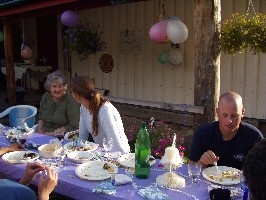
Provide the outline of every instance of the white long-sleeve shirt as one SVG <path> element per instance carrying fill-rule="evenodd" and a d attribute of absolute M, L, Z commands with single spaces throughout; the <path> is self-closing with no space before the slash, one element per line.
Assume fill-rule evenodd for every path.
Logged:
<path fill-rule="evenodd" d="M 121 151 L 121 153 L 129 153 L 130 151 L 130 146 L 129 146 L 127 137 L 124 132 L 124 129 L 122 121 L 119 113 L 115 107 L 109 102 L 105 102 L 101 107 L 99 111 L 98 118 L 98 133 L 96 136 L 92 134 L 93 132 L 92 123 L 93 119 L 93 115 L 82 105 L 81 104 L 80 111 L 80 116 L 79 135 L 79 139 L 86 140 L 88 140 L 89 134 L 91 134 L 96 144 L 99 144 L 100 147 L 103 147 L 103 138 L 112 138 L 113 140 L 113 147 L 111 151 L 115 152 L 116 151 Z"/>

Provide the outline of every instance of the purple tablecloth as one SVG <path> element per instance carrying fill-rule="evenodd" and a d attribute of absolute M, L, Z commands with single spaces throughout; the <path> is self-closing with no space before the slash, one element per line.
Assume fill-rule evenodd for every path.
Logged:
<path fill-rule="evenodd" d="M 128 199 L 133 200 L 144 199 L 139 195 L 137 193 L 137 189 L 134 189 L 131 184 L 117 186 L 117 193 L 114 195 L 101 194 L 92 192 L 92 188 L 93 188 L 101 182 L 99 181 L 93 181 L 83 180 L 78 177 L 75 173 L 75 169 L 77 165 L 66 162 L 69 164 L 65 164 L 61 172 L 59 172 L 59 177 L 58 184 L 54 191 L 58 193 L 69 197 L 75 199 L 121 199 L 125 200 Z M 160 188 L 163 192 L 167 194 L 173 199 L 194 199 L 205 200 L 209 198 L 209 195 L 207 189 L 207 182 L 201 175 L 199 183 L 197 187 L 186 187 L 175 191 L 167 190 L 169 189 Z M 25 168 L 25 164 L 10 164 L 1 159 L 0 160 L 0 173 L 3 173 L 7 178 L 12 179 L 19 180 L 23 176 Z M 160 175 L 168 172 L 158 167 L 158 160 L 155 166 L 151 166 L 151 174 L 149 178 L 142 180 L 134 178 L 134 182 L 139 186 L 146 186 L 150 185 L 155 182 L 156 178 Z M 34 133 L 28 137 L 28 140 L 35 142 L 37 144 L 41 144 L 48 143 L 53 137 L 46 136 Z M 186 179 L 186 183 L 190 183 L 187 172 L 187 165 L 183 165 L 183 166 L 175 171 L 175 173 L 179 173 L 181 175 Z M 0 146 L 4 146 L 4 144 L 10 144 L 5 138 L 0 138 Z M 124 169 L 119 169 L 119 173 L 125 173 Z M 33 184 L 37 184 L 38 176 L 33 182 Z M 68 178 L 70 174 L 75 178 Z M 238 188 L 240 186 L 233 186 Z"/>

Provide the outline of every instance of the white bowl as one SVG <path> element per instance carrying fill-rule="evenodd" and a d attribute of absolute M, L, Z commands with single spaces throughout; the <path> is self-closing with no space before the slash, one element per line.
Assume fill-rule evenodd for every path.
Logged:
<path fill-rule="evenodd" d="M 59 144 L 45 144 L 43 145 L 42 145 L 38 148 L 39 152 L 40 155 L 45 158 L 54 158 L 58 156 L 58 151 L 59 153 L 62 149 L 62 146 Z"/>
<path fill-rule="evenodd" d="M 67 154 L 67 157 L 73 161 L 73 162 L 80 163 L 88 162 L 90 160 L 94 157 L 94 154 L 87 151 L 72 151 L 74 152 L 69 152 L 71 153 Z"/>

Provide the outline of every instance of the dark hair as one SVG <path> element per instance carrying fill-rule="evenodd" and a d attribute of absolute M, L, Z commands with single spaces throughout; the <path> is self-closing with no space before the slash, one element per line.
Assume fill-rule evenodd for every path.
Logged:
<path fill-rule="evenodd" d="M 89 108 L 92 112 L 93 116 L 93 120 L 92 124 L 93 130 L 93 134 L 96 135 L 98 134 L 98 115 L 100 107 L 104 104 L 107 100 L 104 99 L 98 91 L 94 89 L 94 79 L 92 79 L 86 76 L 75 76 L 71 81 L 71 88 L 72 92 L 73 92 L 84 98 L 90 102 Z"/>
<path fill-rule="evenodd" d="M 265 200 L 266 198 L 266 192 L 265 188 L 266 184 L 266 139 L 263 139 L 263 140 L 257 143 L 248 153 L 245 159 L 243 166 L 243 173 L 250 191 L 253 200 Z"/>

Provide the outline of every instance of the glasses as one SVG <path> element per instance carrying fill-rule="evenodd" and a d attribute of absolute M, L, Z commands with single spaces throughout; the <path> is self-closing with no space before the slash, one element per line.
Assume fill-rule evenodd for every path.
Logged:
<path fill-rule="evenodd" d="M 194 185 L 198 184 L 198 178 L 200 175 L 202 166 L 200 165 L 202 164 L 196 163 L 189 163 L 188 166 L 188 171 L 189 177 L 190 177 L 192 181 L 190 185 Z"/>
<path fill-rule="evenodd" d="M 61 144 L 63 143 L 64 139 L 64 131 L 56 129 L 54 132 L 54 136 L 57 137 Z"/>
<path fill-rule="evenodd" d="M 112 149 L 113 145 L 113 139 L 112 138 L 108 139 L 109 138 L 103 138 L 103 146 L 106 152 L 107 152 L 106 156 L 108 159 L 109 155 L 109 151 Z"/>

